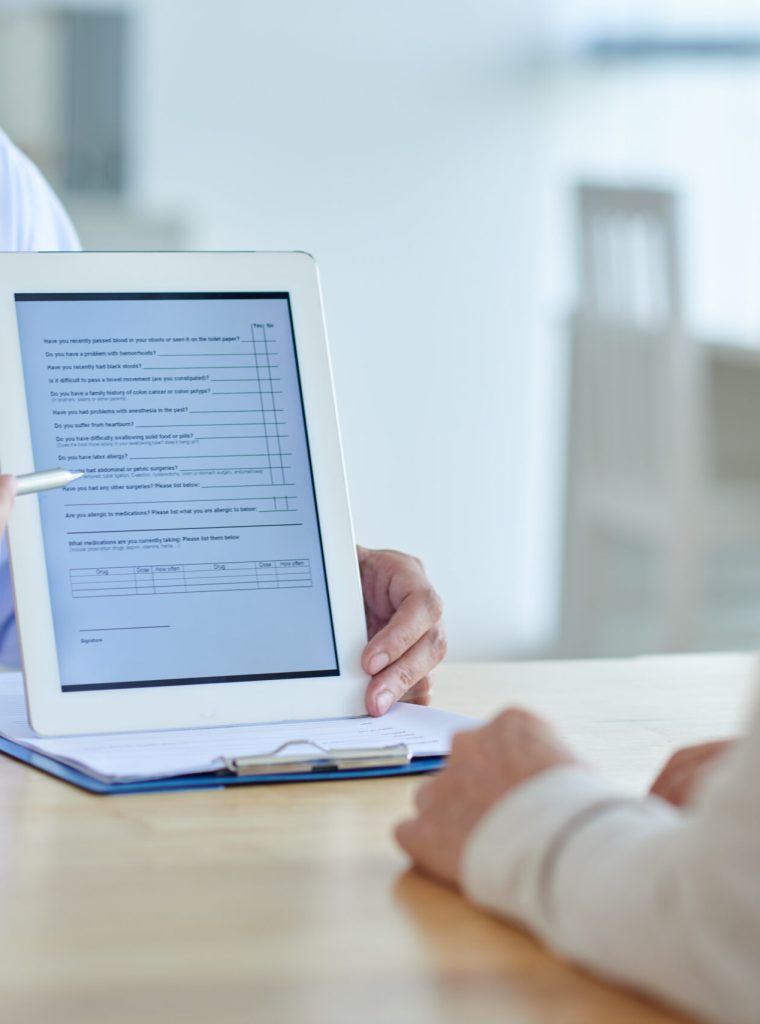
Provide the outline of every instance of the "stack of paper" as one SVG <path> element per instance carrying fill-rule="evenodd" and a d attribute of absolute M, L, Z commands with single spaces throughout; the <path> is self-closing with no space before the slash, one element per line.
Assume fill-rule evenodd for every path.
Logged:
<path fill-rule="evenodd" d="M 400 703 L 382 718 L 329 719 L 313 721 L 130 733 L 122 733 L 44 738 L 34 733 L 28 722 L 21 674 L 2 674 L 0 678 L 0 736 L 75 768 L 105 783 L 130 782 L 214 771 L 224 768 L 225 759 L 270 754 L 283 744 L 301 741 L 330 749 L 377 748 L 397 744 L 407 744 L 414 758 L 448 754 L 453 733 L 476 725 L 472 719 L 429 708 Z"/>

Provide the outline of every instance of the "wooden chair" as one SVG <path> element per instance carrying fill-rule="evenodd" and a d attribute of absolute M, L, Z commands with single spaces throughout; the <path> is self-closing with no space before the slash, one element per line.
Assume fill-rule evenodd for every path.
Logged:
<path fill-rule="evenodd" d="M 677 241 L 675 196 L 663 190 L 582 185 L 577 189 L 580 299 L 573 321 L 561 648 L 567 654 L 625 653 L 650 647 L 665 651 L 688 649 L 696 643 L 697 604 L 703 591 L 701 550 L 704 526 L 706 436 L 703 369 L 698 346 L 691 343 L 683 327 Z M 622 624 L 610 640 L 609 621 L 616 614 Z"/>

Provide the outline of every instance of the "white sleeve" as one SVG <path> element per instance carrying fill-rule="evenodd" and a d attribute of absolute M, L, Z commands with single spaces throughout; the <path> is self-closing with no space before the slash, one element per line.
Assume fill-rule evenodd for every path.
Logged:
<path fill-rule="evenodd" d="M 0 249 L 12 251 L 76 251 L 81 247 L 76 232 L 61 203 L 37 167 L 0 131 Z"/>
<path fill-rule="evenodd" d="M 0 130 L 0 250 L 15 251 L 71 251 L 80 249 L 80 243 L 73 225 L 59 200 L 35 165 Z M 19 667 L 19 655 L 10 575 L 5 541 L 0 535 L 0 665 Z"/>
<path fill-rule="evenodd" d="M 713 774 L 693 810 L 684 816 L 657 799 L 624 799 L 589 770 L 578 767 L 557 768 L 525 783 L 489 811 L 468 843 L 463 862 L 463 886 L 473 901 L 529 928 L 559 953 L 611 979 L 633 985 L 704 1018 L 729 1024 L 757 1024 L 760 1004 L 760 707 L 747 737 Z"/>

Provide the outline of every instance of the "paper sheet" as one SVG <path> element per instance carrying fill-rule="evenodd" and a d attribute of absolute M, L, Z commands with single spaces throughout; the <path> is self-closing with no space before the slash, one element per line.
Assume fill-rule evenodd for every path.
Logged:
<path fill-rule="evenodd" d="M 400 703 L 382 718 L 338 719 L 193 729 L 52 738 L 38 737 L 28 725 L 21 674 L 0 674 L 0 736 L 77 768 L 106 783 L 135 781 L 212 771 L 223 767 L 223 757 L 266 755 L 288 741 L 309 740 L 326 748 L 375 747 L 403 743 L 410 747 L 413 757 L 448 754 L 453 733 L 479 724 L 475 720 L 435 709 Z"/>

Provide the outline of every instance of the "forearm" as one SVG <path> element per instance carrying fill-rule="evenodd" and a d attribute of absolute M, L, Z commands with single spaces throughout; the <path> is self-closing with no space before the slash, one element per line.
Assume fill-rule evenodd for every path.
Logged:
<path fill-rule="evenodd" d="M 636 801 L 622 798 L 596 776 L 582 768 L 559 768 L 544 774 L 516 789 L 486 816 L 465 850 L 464 888 L 476 902 L 526 926 L 558 952 L 610 978 L 633 985 L 714 1021 L 755 1022 L 760 994 L 748 957 L 757 947 L 758 933 L 742 934 L 758 918 L 751 915 L 738 922 L 732 893 L 723 892 L 722 865 L 714 862 L 728 851 L 706 844 L 700 820 L 688 821 L 658 800 Z M 739 874 L 747 872 L 746 885 L 757 888 L 749 864 L 739 864 Z"/>

